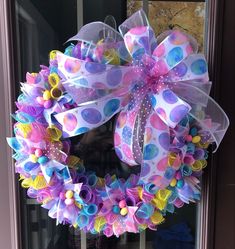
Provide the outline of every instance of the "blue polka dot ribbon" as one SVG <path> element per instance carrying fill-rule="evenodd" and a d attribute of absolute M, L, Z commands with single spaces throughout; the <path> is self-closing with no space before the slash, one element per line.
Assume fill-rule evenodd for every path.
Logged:
<path fill-rule="evenodd" d="M 197 53 L 197 42 L 190 36 L 177 30 L 167 32 L 156 38 L 152 29 L 149 25 L 146 17 L 143 11 L 139 11 L 126 20 L 119 28 L 120 33 L 116 32 L 118 46 L 106 44 L 105 48 L 111 48 L 104 53 L 104 47 L 92 46 L 94 56 L 80 59 L 57 52 L 58 72 L 63 79 L 62 83 L 64 88 L 77 104 L 76 108 L 54 115 L 55 119 L 62 125 L 63 137 L 70 137 L 84 133 L 105 123 L 119 112 L 114 137 L 116 153 L 121 160 L 131 166 L 142 164 L 140 180 L 144 183 L 151 182 L 160 187 L 168 185 L 172 178 L 174 172 L 167 171 L 167 157 L 171 145 L 170 130 L 176 130 L 180 123 L 188 114 L 198 121 L 201 126 L 208 131 L 218 146 L 223 137 L 228 126 L 227 116 L 214 100 L 209 97 L 210 85 L 206 61 L 204 55 Z M 87 24 L 73 39 L 82 40 L 89 37 L 90 42 L 97 41 L 102 23 L 96 23 Z M 102 63 L 102 60 L 95 60 L 101 50 L 105 56 L 107 51 L 115 58 L 120 58 L 120 60 L 114 60 L 116 65 Z M 114 46 L 116 52 L 112 55 Z M 105 29 L 109 27 L 104 23 Z"/>
<path fill-rule="evenodd" d="M 41 164 L 40 167 L 46 181 L 49 183 L 54 173 L 56 173 L 59 178 L 63 179 L 65 184 L 72 182 L 72 180 L 71 176 L 69 172 L 68 166 L 65 165 L 58 162 L 54 160 L 51 160 L 51 161 L 44 164 Z"/>

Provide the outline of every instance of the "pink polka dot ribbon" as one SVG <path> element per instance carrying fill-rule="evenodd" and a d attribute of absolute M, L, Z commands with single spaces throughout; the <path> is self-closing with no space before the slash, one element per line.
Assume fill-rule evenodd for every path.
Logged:
<path fill-rule="evenodd" d="M 176 129 L 178 125 L 189 112 L 198 121 L 210 130 L 211 124 L 198 116 L 198 108 L 194 108 L 198 104 L 207 111 L 208 102 L 210 107 L 214 106 L 218 113 L 222 114 L 218 106 L 208 95 L 210 87 L 206 60 L 203 54 L 197 54 L 197 45 L 192 37 L 180 31 L 176 30 L 169 32 L 158 45 L 151 27 L 147 25 L 147 19 L 143 21 L 144 15 L 140 15 L 134 15 L 125 21 L 120 27 L 125 47 L 123 51 L 119 50 L 115 53 L 121 58 L 125 58 L 124 54 L 128 51 L 131 59 L 128 64 L 120 65 L 106 64 L 85 58 L 81 59 L 71 57 L 61 53 L 57 53 L 58 69 L 63 80 L 62 85 L 78 106 L 73 109 L 59 113 L 54 116 L 62 126 L 63 132 L 63 137 L 69 137 L 79 135 L 103 124 L 119 112 L 115 129 L 114 140 L 116 153 L 121 160 L 131 166 L 141 164 L 140 180 L 144 183 L 151 182 L 160 187 L 166 186 L 171 179 L 171 172 L 166 173 L 168 163 L 167 158 L 170 145 L 170 129 Z M 95 36 L 93 40 L 97 40 L 97 23 L 92 23 L 83 27 L 82 34 L 77 34 L 76 39 L 83 37 L 89 30 L 89 37 Z M 226 130 L 222 128 L 218 133 L 214 132 L 212 136 L 219 144 Z M 119 38 L 118 42 L 120 45 L 120 34 L 117 33 Z"/>

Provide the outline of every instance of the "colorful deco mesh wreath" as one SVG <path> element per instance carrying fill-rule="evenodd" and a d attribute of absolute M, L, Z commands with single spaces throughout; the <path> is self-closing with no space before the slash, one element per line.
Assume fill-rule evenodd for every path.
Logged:
<path fill-rule="evenodd" d="M 209 95 L 211 84 L 208 80 L 207 64 L 204 55 L 197 53 L 197 43 L 192 37 L 177 30 L 165 32 L 156 39 L 143 11 L 138 11 L 123 23 L 119 28 L 120 34 L 105 23 L 96 22 L 85 25 L 76 36 L 70 39 L 77 41 L 77 45 L 70 45 L 63 53 L 56 51 L 50 52 L 50 66 L 42 66 L 39 73 L 26 73 L 27 82 L 21 84 L 22 93 L 16 103 L 18 110 L 12 115 L 16 121 L 14 128 L 15 137 L 7 139 L 14 152 L 16 172 L 20 174 L 23 187 L 28 188 L 28 196 L 37 200 L 45 208 L 49 210 L 49 216 L 56 219 L 57 223 L 70 224 L 83 230 L 94 234 L 102 232 L 107 236 L 120 235 L 127 231 L 137 233 L 147 228 L 156 229 L 157 225 L 163 222 L 168 212 L 173 213 L 175 209 L 200 199 L 200 178 L 203 168 L 207 165 L 208 147 L 213 142 L 218 147 L 229 125 L 228 118 L 221 108 Z M 130 166 L 141 165 L 141 172 L 137 175 L 132 175 L 126 180 L 108 175 L 103 178 L 99 177 L 93 172 L 86 172 L 81 159 L 71 154 L 71 137 L 85 133 L 92 129 L 100 126 L 110 120 L 117 113 L 117 118 L 114 136 L 114 148 L 120 160 Z"/>

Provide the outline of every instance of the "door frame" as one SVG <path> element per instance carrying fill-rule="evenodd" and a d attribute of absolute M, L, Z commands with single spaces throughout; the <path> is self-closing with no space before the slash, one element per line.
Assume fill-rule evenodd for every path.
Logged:
<path fill-rule="evenodd" d="M 209 159 L 207 168 L 206 168 L 202 178 L 202 193 L 200 205 L 200 213 L 201 211 L 199 226 L 199 232 L 200 236 L 199 247 L 200 249 L 215 248 L 215 237 L 216 215 L 216 193 L 218 164 L 218 157 L 221 150 L 224 144 L 222 144 L 219 151 L 215 154 L 210 153 L 210 157 Z M 207 38 L 205 46 L 206 56 L 208 63 L 208 67 L 210 79 L 213 83 L 210 95 L 216 100 L 218 101 L 220 96 L 220 92 L 219 88 L 221 72 L 221 64 L 222 42 L 222 36 L 223 24 L 224 4 L 224 0 L 207 0 L 207 11 L 206 15 L 207 19 L 207 29 L 205 33 L 207 34 Z"/>
<path fill-rule="evenodd" d="M 6 137 L 11 137 L 13 133 L 12 127 L 13 123 L 10 114 L 14 112 L 15 91 L 14 87 L 15 77 L 15 67 L 14 52 L 15 52 L 13 35 L 14 21 L 14 5 L 13 1 L 3 0 L 0 3 L 0 77 L 1 87 L 0 96 L 0 116 L 1 124 L 0 129 L 1 133 L 0 152 L 1 163 L 0 186 L 0 194 L 1 198 L 0 205 L 0 221 L 1 219 L 0 228 L 1 246 L 6 249 L 21 249 L 20 221 L 19 202 L 19 186 L 14 167 L 14 163 L 12 157 L 12 151 L 6 143 Z"/>

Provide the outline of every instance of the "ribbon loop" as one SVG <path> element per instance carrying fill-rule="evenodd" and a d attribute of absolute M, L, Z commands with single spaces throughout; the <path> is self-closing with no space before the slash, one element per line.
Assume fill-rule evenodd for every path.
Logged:
<path fill-rule="evenodd" d="M 123 37 L 130 29 L 137 27 L 149 26 L 149 23 L 145 13 L 142 9 L 136 12 L 127 19 L 118 27 L 120 33 Z"/>
<path fill-rule="evenodd" d="M 111 117 L 120 111 L 122 106 L 122 98 L 115 97 L 117 98 L 108 99 L 83 106 L 78 107 L 74 109 L 61 113 L 55 115 L 55 117 L 59 123 L 63 125 L 63 137 L 69 137 L 79 135 L 89 131 L 89 130 L 100 126 L 106 122 L 111 119 Z"/>
<path fill-rule="evenodd" d="M 72 40 L 80 41 L 84 41 L 90 43 L 91 43 L 95 46 L 101 40 L 106 38 L 107 36 L 106 34 L 108 33 L 110 39 L 112 36 L 112 40 L 115 42 L 121 41 L 123 40 L 122 37 L 119 32 L 118 32 L 113 28 L 107 24 L 102 22 L 93 22 L 83 26 L 75 36 L 71 37 L 68 41 L 74 41 Z"/>

